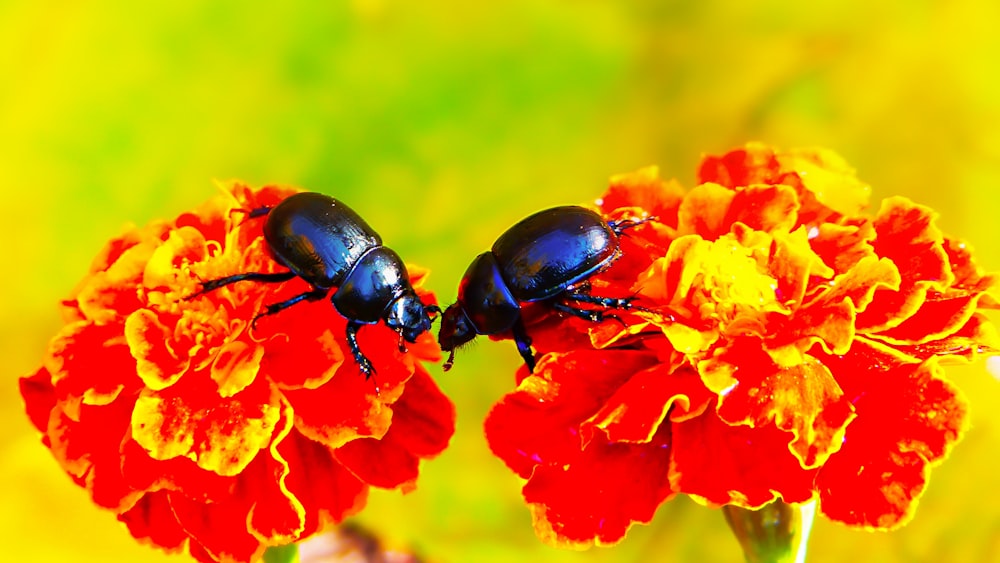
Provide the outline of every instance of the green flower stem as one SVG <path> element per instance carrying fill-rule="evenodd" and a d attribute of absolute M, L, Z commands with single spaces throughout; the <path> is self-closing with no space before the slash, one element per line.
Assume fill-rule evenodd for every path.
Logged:
<path fill-rule="evenodd" d="M 298 548 L 296 543 L 283 546 L 272 546 L 267 548 L 264 553 L 263 558 L 263 563 L 294 563 L 298 562 Z"/>
<path fill-rule="evenodd" d="M 786 504 L 779 499 L 756 510 L 751 510 L 729 505 L 723 506 L 723 512 L 730 527 L 743 549 L 747 563 L 804 563 L 806 555 L 806 546 L 814 518 L 816 505 L 815 501 L 797 505 Z"/>

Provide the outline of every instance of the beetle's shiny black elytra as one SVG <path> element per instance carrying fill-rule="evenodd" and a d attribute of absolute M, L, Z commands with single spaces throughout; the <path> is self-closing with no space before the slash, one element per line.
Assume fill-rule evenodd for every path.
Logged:
<path fill-rule="evenodd" d="M 283 301 L 269 305 L 258 317 L 274 314 L 300 302 L 321 300 L 336 288 L 330 299 L 334 307 L 347 321 L 346 335 L 349 347 L 362 372 L 368 379 L 376 370 L 358 346 L 357 333 L 361 326 L 383 321 L 400 336 L 400 350 L 405 351 L 403 340 L 412 343 L 431 327 L 432 315 L 440 314 L 440 308 L 422 303 L 410 283 L 405 265 L 396 252 L 382 245 L 381 237 L 353 210 L 334 198 L 318 193 L 303 192 L 287 197 L 272 208 L 250 210 L 250 217 L 267 216 L 262 232 L 275 258 L 291 271 L 274 273 L 247 272 L 203 282 L 201 291 L 192 297 L 244 280 L 278 284 L 298 276 L 311 285 L 313 289 Z"/>
<path fill-rule="evenodd" d="M 476 257 L 465 273 L 459 287 L 457 301 L 446 309 L 443 315 L 438 340 L 442 350 L 451 354 L 443 366 L 446 371 L 452 366 L 456 349 L 479 335 L 490 335 L 511 331 L 519 352 L 530 372 L 534 370 L 535 360 L 521 315 L 521 302 L 549 301 L 554 309 L 596 322 L 606 318 L 604 310 L 580 308 L 569 303 L 584 303 L 605 308 L 631 308 L 632 298 L 595 297 L 585 292 L 586 279 L 606 268 L 620 256 L 619 237 L 622 231 L 645 221 L 606 222 L 597 212 L 578 206 L 562 206 L 541 211 L 522 220 L 501 235 L 490 250 Z"/>

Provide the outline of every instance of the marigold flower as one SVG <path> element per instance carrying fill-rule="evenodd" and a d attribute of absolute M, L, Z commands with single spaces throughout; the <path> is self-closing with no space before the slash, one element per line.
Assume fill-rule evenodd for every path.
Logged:
<path fill-rule="evenodd" d="M 940 233 L 931 210 L 900 197 L 886 199 L 874 217 L 862 214 L 870 192 L 839 157 L 826 150 L 777 151 L 759 144 L 702 160 L 699 185 L 686 193 L 676 182 L 661 182 L 654 167 L 614 178 L 598 205 L 607 219 L 616 220 L 650 214 L 658 219 L 630 230 L 622 240 L 623 257 L 590 281 L 595 294 L 614 297 L 634 295 L 642 309 L 616 312 L 622 318 L 597 324 L 560 316 L 541 306 L 527 315 L 528 330 L 541 357 L 533 376 L 520 369 L 517 388 L 495 405 L 484 425 L 493 452 L 526 481 L 523 491 L 540 537 L 555 544 L 578 546 L 618 542 L 633 522 L 648 522 L 661 503 L 682 492 L 705 504 L 758 508 L 777 498 L 793 504 L 818 499 L 822 513 L 833 520 L 868 529 L 893 529 L 910 519 L 927 480 L 929 467 L 945 458 L 966 427 L 966 401 L 942 373 L 941 361 L 997 352 L 998 337 L 979 309 L 996 307 L 997 276 L 982 274 L 965 245 Z"/>
<path fill-rule="evenodd" d="M 281 284 L 239 283 L 186 300 L 200 290 L 200 281 L 247 271 L 285 271 L 269 255 L 262 234 L 262 219 L 248 219 L 241 211 L 274 205 L 296 190 L 274 186 L 256 190 L 237 183 L 192 213 L 131 230 L 109 243 L 63 307 L 66 324 L 51 344 L 40 370 L 20 381 L 29 417 L 60 464 L 77 484 L 87 489 L 96 504 L 113 510 L 136 538 L 174 552 L 186 548 L 199 561 L 251 561 L 267 547 L 298 541 L 363 508 L 369 486 L 406 491 L 414 487 L 420 461 L 443 451 L 454 430 L 454 407 L 435 385 L 421 361 L 438 361 L 441 355 L 430 334 L 425 334 L 404 354 L 399 352 L 398 335 L 383 324 L 365 326 L 358 340 L 377 370 L 379 390 L 362 376 L 347 346 L 344 320 L 327 300 L 300 304 L 250 324 L 264 306 L 303 292 L 309 284 L 298 278 Z M 419 287 L 426 272 L 411 270 L 412 281 L 425 302 L 434 303 L 434 296 Z"/>

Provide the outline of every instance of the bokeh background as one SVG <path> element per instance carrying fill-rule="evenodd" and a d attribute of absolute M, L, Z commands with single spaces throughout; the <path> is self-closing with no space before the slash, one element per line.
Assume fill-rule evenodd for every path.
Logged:
<path fill-rule="evenodd" d="M 183 562 L 136 543 L 110 513 L 97 510 L 57 467 L 24 416 L 15 378 L 37 368 L 48 339 L 60 325 L 56 304 L 83 274 L 95 253 L 126 224 L 173 216 L 216 194 L 213 179 L 292 184 L 338 196 L 359 211 L 406 260 L 432 268 L 430 287 L 448 303 L 468 262 L 516 220 L 547 205 L 594 200 L 610 175 L 655 163 L 690 187 L 699 156 L 758 140 L 784 147 L 819 145 L 838 150 L 874 188 L 875 201 L 899 193 L 940 210 L 943 230 L 972 242 L 987 269 L 1000 270 L 997 211 L 1000 194 L 1000 4 L 994 1 L 850 0 L 791 3 L 774 1 L 558 2 L 511 0 L 493 7 L 457 1 L 236 2 L 179 0 L 157 8 L 124 1 L 33 2 L 0 0 L 0 161 L 4 264 L 0 284 L 0 546 L 5 560 Z M 424 467 L 417 492 L 407 495 L 375 491 L 360 521 L 438 561 L 741 561 L 720 514 L 680 498 L 662 507 L 650 526 L 635 526 L 620 546 L 580 552 L 554 550 L 536 541 L 519 493 L 521 483 L 487 451 L 480 425 L 490 405 L 510 387 L 519 359 L 511 345 L 483 343 L 462 355 L 454 371 L 434 374 L 459 407 L 458 429 L 450 450 Z M 897 533 L 867 533 L 819 520 L 811 542 L 811 561 L 1000 561 L 1000 471 L 1000 384 L 981 362 L 948 372 L 973 402 L 972 428 L 947 462 L 935 469 L 915 520 Z"/>

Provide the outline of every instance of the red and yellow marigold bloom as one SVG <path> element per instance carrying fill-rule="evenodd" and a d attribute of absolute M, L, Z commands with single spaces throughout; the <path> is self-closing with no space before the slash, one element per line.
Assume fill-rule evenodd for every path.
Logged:
<path fill-rule="evenodd" d="M 346 343 L 344 320 L 327 300 L 300 304 L 251 324 L 264 307 L 309 289 L 301 278 L 279 284 L 239 283 L 189 299 L 200 290 L 200 281 L 247 271 L 285 271 L 270 256 L 262 234 L 263 219 L 247 219 L 245 210 L 274 205 L 297 190 L 273 186 L 256 190 L 237 183 L 195 211 L 129 231 L 109 243 L 63 307 L 66 325 L 52 341 L 41 368 L 20 382 L 29 417 L 60 464 L 77 484 L 87 489 L 96 504 L 114 511 L 137 539 L 173 551 L 186 548 L 199 561 L 251 561 L 268 546 L 294 543 L 363 508 L 369 486 L 407 491 L 415 485 L 420 461 L 443 451 L 454 430 L 454 407 L 435 385 L 421 362 L 439 360 L 440 354 L 430 334 L 423 334 L 405 355 L 399 351 L 397 334 L 382 324 L 363 327 L 357 338 L 377 371 L 378 389 L 361 375 Z M 425 272 L 410 270 L 413 284 L 426 304 L 436 299 L 420 287 Z"/>
<path fill-rule="evenodd" d="M 596 296 L 637 296 L 637 308 L 597 325 L 575 318 L 564 318 L 543 307 L 529 308 L 527 329 L 541 358 L 533 375 L 519 370 L 516 389 L 495 405 L 484 426 L 492 450 L 526 481 L 523 491 L 540 537 L 556 544 L 578 546 L 618 542 L 633 522 L 649 522 L 658 506 L 680 492 L 710 506 L 733 505 L 754 510 L 776 499 L 795 504 L 818 499 L 821 511 L 832 520 L 867 529 L 893 529 L 910 519 L 927 480 L 929 467 L 944 458 L 966 428 L 966 401 L 942 373 L 941 362 L 998 351 L 998 336 L 979 310 L 997 307 L 997 278 L 978 269 L 965 245 L 940 233 L 931 210 L 900 197 L 886 199 L 874 215 L 864 214 L 870 190 L 837 155 L 821 150 L 777 151 L 757 144 L 717 157 L 705 157 L 699 170 L 699 185 L 689 191 L 659 179 L 654 167 L 614 178 L 598 206 L 608 221 L 650 215 L 657 219 L 629 230 L 622 238 L 623 257 L 589 281 Z"/>

